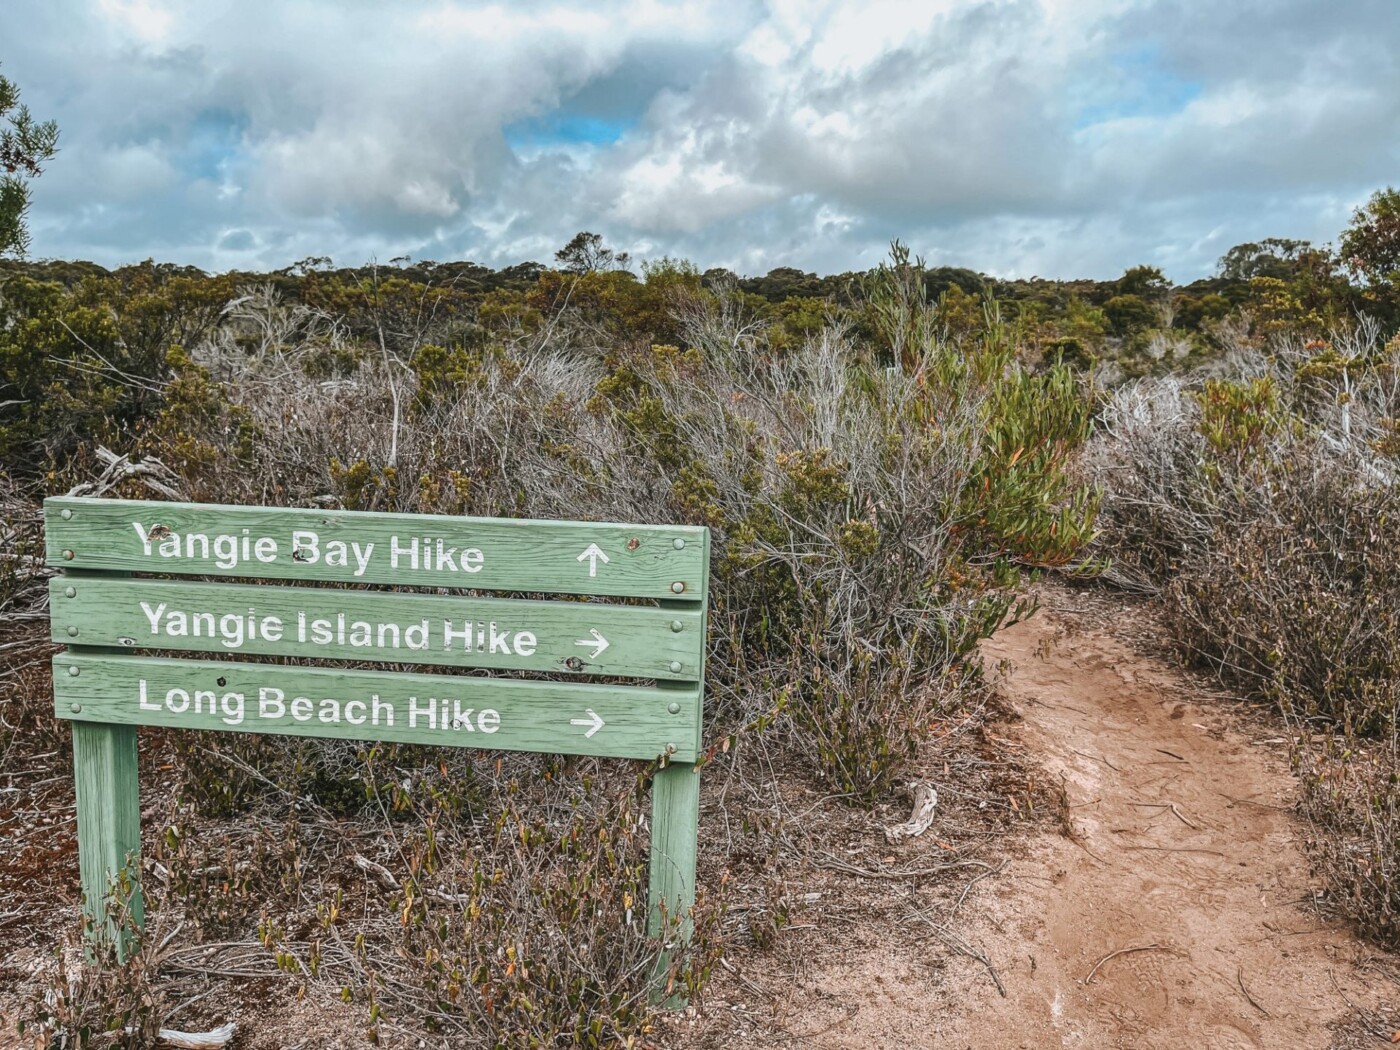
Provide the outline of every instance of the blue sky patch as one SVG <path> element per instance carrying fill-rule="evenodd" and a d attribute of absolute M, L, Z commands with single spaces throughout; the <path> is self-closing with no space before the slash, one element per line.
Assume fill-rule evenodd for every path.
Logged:
<path fill-rule="evenodd" d="M 502 129 L 506 140 L 512 149 L 547 148 L 551 146 L 606 146 L 616 142 L 638 122 L 635 118 L 591 116 L 587 114 L 556 111 L 549 114 L 508 124 Z"/>
<path fill-rule="evenodd" d="M 1110 59 L 1110 68 L 1102 72 L 1087 88 L 1085 102 L 1076 112 L 1074 126 L 1076 131 L 1114 120 L 1135 117 L 1159 117 L 1178 112 L 1203 92 L 1203 83 L 1179 75 L 1165 64 L 1159 45 L 1151 44 L 1114 53 Z"/>
<path fill-rule="evenodd" d="M 224 109 L 205 109 L 195 115 L 187 133 L 181 137 L 171 136 L 179 145 L 177 161 L 181 169 L 191 178 L 218 181 L 223 177 L 227 162 L 240 154 L 247 121 L 246 116 Z"/>

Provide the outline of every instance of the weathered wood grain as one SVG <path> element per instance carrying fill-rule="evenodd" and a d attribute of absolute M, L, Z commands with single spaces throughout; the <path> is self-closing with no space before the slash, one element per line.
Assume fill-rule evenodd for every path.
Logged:
<path fill-rule="evenodd" d="M 688 943 L 693 933 L 693 912 L 696 896 L 696 868 L 698 856 L 699 792 L 700 778 L 695 761 L 676 754 L 652 779 L 652 825 L 649 863 L 648 926 L 651 936 L 661 935 L 672 921 L 671 932 L 679 943 Z M 676 1009 L 685 1007 L 687 999 L 684 993 L 667 986 L 673 947 L 668 943 L 656 959 L 650 994 L 651 1001 Z M 702 738 L 702 702 L 696 702 L 694 731 L 697 742 Z M 661 682 L 657 687 L 665 694 L 682 688 L 675 682 Z M 707 532 L 704 543 L 705 560 L 708 565 L 709 539 Z M 703 691 L 703 652 L 699 689 Z M 677 603 L 661 602 L 673 612 Z"/>
<path fill-rule="evenodd" d="M 94 937 L 115 946 L 119 958 L 126 957 L 131 926 L 140 927 L 143 919 L 143 902 L 139 884 L 140 814 L 136 732 L 132 726 L 75 721 L 72 727 L 80 876 L 84 910 L 93 921 Z M 126 911 L 120 926 L 114 920 Z"/>
<path fill-rule="evenodd" d="M 698 527 L 454 517 L 56 497 L 45 501 L 47 561 L 55 567 L 188 575 L 392 584 L 496 591 L 661 598 L 702 603 L 707 569 L 703 553 L 708 530 Z"/>
<path fill-rule="evenodd" d="M 127 648 L 386 662 L 694 681 L 701 676 L 704 641 L 703 616 L 693 602 L 668 609 L 573 601 L 534 601 L 365 591 L 68 575 L 50 581 L 51 636 L 54 642 Z"/>
<path fill-rule="evenodd" d="M 91 655 L 68 652 L 54 657 L 55 709 L 58 717 L 118 725 L 157 725 L 175 728 L 253 732 L 345 739 L 380 740 L 429 745 L 649 759 L 671 752 L 676 761 L 694 761 L 699 743 L 695 730 L 700 694 L 698 686 L 661 688 L 304 667 L 227 661 L 166 659 L 123 655 Z"/>

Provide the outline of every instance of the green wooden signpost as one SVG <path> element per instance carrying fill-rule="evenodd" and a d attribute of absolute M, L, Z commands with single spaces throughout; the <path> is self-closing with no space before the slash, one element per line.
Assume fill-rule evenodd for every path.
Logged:
<path fill-rule="evenodd" d="M 100 936 L 119 938 L 106 908 L 116 886 L 139 924 L 141 917 L 136 725 L 664 760 L 654 779 L 649 902 L 652 933 L 662 931 L 664 916 L 680 916 L 679 937 L 688 939 L 694 894 L 709 551 L 708 529 L 692 527 L 445 517 L 58 497 L 45 502 L 47 561 L 63 570 L 50 586 L 52 638 L 69 647 L 54 657 L 55 712 L 73 723 L 80 872 L 86 907 Z M 344 669 L 315 661 L 406 665 L 396 670 Z M 479 596 L 478 591 L 564 596 L 549 600 Z M 374 584 L 431 589 L 427 591 L 369 590 Z M 536 677 L 499 677 L 482 671 L 534 672 Z M 601 602 L 598 597 L 648 600 L 646 604 Z M 148 653 L 211 654 L 188 659 Z M 656 684 L 613 684 L 610 679 L 652 681 Z M 257 657 L 294 658 L 296 663 L 259 661 Z"/>

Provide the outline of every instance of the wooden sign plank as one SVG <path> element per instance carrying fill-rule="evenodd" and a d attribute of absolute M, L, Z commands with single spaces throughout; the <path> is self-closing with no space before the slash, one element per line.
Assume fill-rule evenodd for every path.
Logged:
<path fill-rule="evenodd" d="M 694 762 L 700 745 L 696 731 L 701 688 L 681 689 L 370 671 L 65 652 L 54 657 L 55 709 L 59 717 L 86 722 L 248 732 L 489 749 L 647 759 L 669 754 L 677 762 Z"/>
<path fill-rule="evenodd" d="M 68 569 L 386 584 L 497 591 L 644 597 L 703 602 L 706 577 L 706 529 L 699 527 L 499 519 L 112 500 L 86 497 L 56 497 L 45 500 L 47 559 L 52 566 Z"/>
<path fill-rule="evenodd" d="M 703 615 L 694 605 L 672 610 L 591 602 L 468 598 L 423 594 L 68 575 L 50 582 L 51 635 L 54 642 L 80 645 L 417 664 L 695 681 L 701 677 L 704 640 Z"/>

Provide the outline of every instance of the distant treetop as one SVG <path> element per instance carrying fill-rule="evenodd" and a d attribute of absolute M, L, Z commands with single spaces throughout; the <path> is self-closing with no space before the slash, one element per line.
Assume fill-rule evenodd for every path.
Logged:
<path fill-rule="evenodd" d="M 0 75 L 0 256 L 21 256 L 27 251 L 29 239 L 25 216 L 29 203 L 28 181 L 42 174 L 42 164 L 53 157 L 57 151 L 58 129 L 54 121 L 36 122 L 25 105 L 21 105 L 18 87 Z"/>

